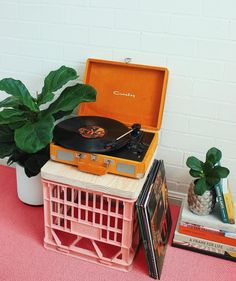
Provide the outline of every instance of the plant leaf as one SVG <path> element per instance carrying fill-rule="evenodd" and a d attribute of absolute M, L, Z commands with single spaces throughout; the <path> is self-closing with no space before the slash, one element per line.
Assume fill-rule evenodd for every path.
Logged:
<path fill-rule="evenodd" d="M 33 98 L 30 94 L 28 90 L 25 86 L 20 80 L 16 80 L 11 78 L 6 78 L 1 80 L 0 81 L 0 90 L 5 92 L 15 97 L 20 103 L 24 105 L 28 108 L 34 112 L 38 112 L 40 110 L 39 109 Z"/>
<path fill-rule="evenodd" d="M 14 130 L 25 125 L 26 121 L 26 120 L 22 121 L 19 121 L 14 123 L 8 124 L 9 128 L 13 130 Z"/>
<path fill-rule="evenodd" d="M 200 171 L 198 172 L 202 171 L 203 162 L 196 158 L 197 157 L 192 156 L 188 157 L 188 158 L 186 162 L 186 165 L 190 168 L 196 171 Z"/>
<path fill-rule="evenodd" d="M 20 150 L 17 147 L 12 153 L 9 158 L 7 162 L 8 165 L 10 165 L 15 162 L 17 162 L 22 166 L 24 166 L 24 163 L 27 158 L 27 157 L 29 154 Z"/>
<path fill-rule="evenodd" d="M 220 178 L 226 178 L 229 174 L 230 172 L 228 168 L 220 166 L 216 166 L 213 168 L 212 175 L 215 176 L 216 176 Z"/>
<path fill-rule="evenodd" d="M 214 166 L 216 164 L 221 160 L 222 154 L 220 150 L 214 147 L 213 147 L 207 151 L 206 157 L 206 161 L 210 161 Z"/>
<path fill-rule="evenodd" d="M 57 113 L 53 114 L 54 119 L 57 120 L 63 118 L 65 116 L 71 115 L 70 114 L 74 111 L 72 110 L 68 111 L 58 111 Z"/>
<path fill-rule="evenodd" d="M 23 151 L 29 153 L 34 153 L 42 149 L 51 142 L 53 135 L 52 133 L 54 125 L 54 119 L 52 116 L 48 115 L 49 116 L 42 117 L 38 122 L 32 123 L 27 123 L 22 127 L 19 128 L 15 130 L 15 136 L 14 136 L 17 147 Z"/>
<path fill-rule="evenodd" d="M 201 172 L 199 171 L 195 171 L 197 170 L 190 169 L 190 171 L 189 172 L 192 177 L 197 178 L 201 176 Z"/>
<path fill-rule="evenodd" d="M 35 176 L 40 173 L 40 171 L 43 166 L 50 158 L 50 154 L 40 153 L 38 152 L 34 154 L 31 154 L 25 162 L 24 165 L 26 175 L 29 177 Z"/>
<path fill-rule="evenodd" d="M 24 112 L 20 110 L 14 109 L 5 109 L 0 112 L 0 124 L 8 124 L 15 123 L 15 122 L 27 120 L 27 118 Z"/>
<path fill-rule="evenodd" d="M 207 184 L 206 180 L 204 179 L 206 178 L 202 178 L 200 179 L 196 182 L 196 183 L 194 187 L 194 190 L 195 194 L 199 195 L 203 195 L 204 192 L 211 189 L 211 186 Z"/>
<path fill-rule="evenodd" d="M 76 84 L 76 85 L 69 87 L 66 88 L 61 94 L 56 101 L 53 102 L 44 112 L 45 115 L 50 114 L 54 114 L 60 111 L 64 111 L 65 112 L 73 110 L 76 107 L 82 102 L 88 102 L 95 101 L 96 99 L 96 90 L 91 86 L 84 84 Z"/>
<path fill-rule="evenodd" d="M 12 130 L 6 125 L 0 125 L 0 143 L 5 143 L 14 142 L 14 134 L 13 130 Z"/>
<path fill-rule="evenodd" d="M 212 162 L 208 161 L 206 161 L 203 165 L 203 171 L 206 177 L 208 175 L 212 172 L 213 169 L 213 165 Z"/>
<path fill-rule="evenodd" d="M 11 155 L 16 148 L 15 144 L 14 142 L 10 142 L 8 143 L 1 143 L 0 146 L 0 158 L 3 158 Z"/>
<path fill-rule="evenodd" d="M 40 105 L 46 103 L 53 100 L 54 96 L 53 92 L 57 91 L 59 89 L 68 82 L 72 80 L 74 80 L 78 77 L 76 71 L 72 68 L 67 67 L 65 66 L 61 66 L 60 68 L 54 71 L 51 71 L 45 79 L 44 81 L 44 85 L 41 93 L 38 97 L 37 101 L 39 106 Z"/>
<path fill-rule="evenodd" d="M 215 186 L 219 181 L 220 183 L 220 177 L 214 176 L 215 175 L 211 175 L 206 177 L 206 181 L 211 187 Z"/>
<path fill-rule="evenodd" d="M 42 166 L 49 160 L 50 156 L 50 152 L 49 145 L 44 148 L 36 153 L 30 154 L 22 151 L 18 149 L 14 150 L 14 151 L 9 158 L 7 163 L 10 165 L 15 162 L 19 163 L 19 165 L 23 166 L 25 170 L 26 176 L 31 177 L 37 175 L 40 171 Z"/>
<path fill-rule="evenodd" d="M 9 97 L 0 102 L 0 108 L 4 107 L 7 108 L 5 107 L 10 107 L 17 108 L 18 107 L 20 103 L 18 99 L 16 97 L 12 96 Z"/>

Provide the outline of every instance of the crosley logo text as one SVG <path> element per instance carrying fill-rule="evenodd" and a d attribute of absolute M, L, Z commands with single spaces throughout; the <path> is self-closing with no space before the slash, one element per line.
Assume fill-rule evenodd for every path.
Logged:
<path fill-rule="evenodd" d="M 114 89 L 113 94 L 119 96 L 123 96 L 128 97 L 135 98 L 135 94 L 131 93 L 123 93 L 117 90 L 115 90 Z"/>

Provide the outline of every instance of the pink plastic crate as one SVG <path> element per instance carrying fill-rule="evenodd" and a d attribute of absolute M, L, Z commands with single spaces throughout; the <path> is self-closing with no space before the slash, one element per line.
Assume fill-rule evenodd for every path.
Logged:
<path fill-rule="evenodd" d="M 137 215 L 135 208 L 135 200 L 130 200 L 84 189 L 79 187 L 43 180 L 44 198 L 45 233 L 44 246 L 49 249 L 86 260 L 124 271 L 130 271 L 139 242 L 140 238 Z"/>

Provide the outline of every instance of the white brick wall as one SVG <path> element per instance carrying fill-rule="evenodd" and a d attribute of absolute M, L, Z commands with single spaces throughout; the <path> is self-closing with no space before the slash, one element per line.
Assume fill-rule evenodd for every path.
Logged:
<path fill-rule="evenodd" d="M 51 70 L 65 64 L 77 68 L 83 80 L 85 62 L 88 57 L 94 57 L 102 59 L 123 61 L 125 57 L 131 57 L 134 63 L 167 66 L 170 72 L 165 110 L 157 155 L 165 160 L 169 187 L 175 196 L 181 196 L 185 193 L 191 178 L 188 173 L 185 163 L 188 156 L 193 154 L 203 159 L 207 149 L 214 145 L 222 150 L 225 164 L 230 168 L 231 172 L 230 178 L 233 185 L 233 190 L 236 196 L 236 74 L 236 2 L 232 0 L 219 0 L 216 5 L 215 0 L 112 0 L 43 0 L 39 1 L 27 0 L 0 0 L 1 17 L 0 22 L 0 79 L 4 77 L 12 77 L 20 79 L 27 84 L 29 89 L 34 93 L 41 89 L 44 76 Z"/>

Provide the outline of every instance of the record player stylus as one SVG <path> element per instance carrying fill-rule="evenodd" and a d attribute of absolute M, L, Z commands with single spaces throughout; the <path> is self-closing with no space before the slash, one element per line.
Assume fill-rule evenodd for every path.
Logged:
<path fill-rule="evenodd" d="M 133 134 L 131 135 L 135 135 L 134 136 L 139 134 L 141 127 L 141 125 L 137 123 L 136 123 L 132 125 L 131 130 L 128 131 L 122 135 L 118 137 L 114 140 L 113 141 L 106 144 L 105 147 L 106 148 L 108 149 L 113 148 L 118 144 L 118 140 L 119 141 L 126 136 L 131 133 Z"/>

